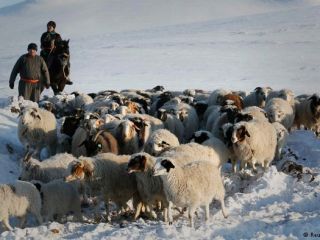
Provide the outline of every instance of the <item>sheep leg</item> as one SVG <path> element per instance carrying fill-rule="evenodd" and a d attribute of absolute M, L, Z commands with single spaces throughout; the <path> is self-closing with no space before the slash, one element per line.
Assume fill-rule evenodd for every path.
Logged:
<path fill-rule="evenodd" d="M 224 197 L 223 196 L 220 200 L 221 207 L 223 216 L 225 217 L 223 218 L 227 218 L 228 216 L 227 210 L 226 210 L 224 201 Z"/>
<path fill-rule="evenodd" d="M 168 207 L 164 207 L 163 210 L 163 212 L 164 222 L 168 222 Z"/>
<path fill-rule="evenodd" d="M 270 165 L 269 161 L 264 161 L 264 168 L 265 172 L 269 167 L 269 163 Z"/>
<path fill-rule="evenodd" d="M 151 218 L 156 219 L 157 217 L 156 213 L 153 211 L 152 206 L 150 209 L 150 205 L 146 205 L 146 211 L 148 214 L 149 218 Z"/>
<path fill-rule="evenodd" d="M 134 220 L 138 220 L 137 219 L 139 216 L 140 215 L 143 203 L 141 202 L 139 202 L 136 207 L 136 212 L 135 213 Z"/>
<path fill-rule="evenodd" d="M 192 206 L 193 207 L 189 207 L 188 215 L 190 223 L 190 227 L 193 228 L 194 228 L 194 216 L 195 208 Z"/>
<path fill-rule="evenodd" d="M 172 210 L 173 204 L 170 200 L 168 206 L 168 213 L 169 225 L 172 225 L 173 221 Z"/>
<path fill-rule="evenodd" d="M 3 220 L 3 223 L 6 229 L 9 229 L 7 230 L 11 231 L 14 229 L 10 226 L 9 222 L 9 218 L 7 217 L 6 216 Z"/>
<path fill-rule="evenodd" d="M 35 215 L 36 218 L 39 225 L 41 225 L 43 223 L 43 219 L 41 213 L 41 212 L 36 209 L 31 212 L 31 213 Z"/>
<path fill-rule="evenodd" d="M 242 160 L 240 164 L 240 170 L 242 170 L 246 167 L 247 163 L 246 162 Z"/>
<path fill-rule="evenodd" d="M 209 219 L 209 204 L 206 204 L 205 207 L 205 221 L 207 222 Z"/>
<path fill-rule="evenodd" d="M 20 228 L 24 228 L 26 220 L 26 216 L 23 216 L 19 217 L 20 222 L 19 225 Z"/>
<path fill-rule="evenodd" d="M 236 173 L 237 171 L 237 163 L 236 159 L 231 159 L 233 172 Z"/>

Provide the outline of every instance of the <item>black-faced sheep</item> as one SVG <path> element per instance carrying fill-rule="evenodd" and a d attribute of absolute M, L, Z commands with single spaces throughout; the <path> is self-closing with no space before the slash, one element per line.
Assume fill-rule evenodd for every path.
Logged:
<path fill-rule="evenodd" d="M 223 215 L 227 217 L 224 201 L 225 192 L 224 187 L 220 173 L 220 171 L 213 163 L 204 161 L 196 161 L 197 157 L 194 155 L 194 162 L 181 166 L 176 163 L 174 159 L 159 157 L 156 162 L 155 166 L 153 168 L 153 176 L 161 176 L 163 181 L 164 191 L 169 202 L 168 211 L 169 224 L 173 222 L 172 209 L 173 204 L 182 208 L 187 207 L 191 227 L 194 227 L 194 214 L 197 208 L 201 206 L 205 206 L 205 216 L 206 222 L 209 218 L 209 205 L 213 199 L 220 201 Z"/>

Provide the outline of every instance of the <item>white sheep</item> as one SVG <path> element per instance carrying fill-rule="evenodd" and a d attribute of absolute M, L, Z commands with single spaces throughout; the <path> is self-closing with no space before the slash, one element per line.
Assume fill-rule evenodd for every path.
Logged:
<path fill-rule="evenodd" d="M 193 133 L 198 130 L 199 126 L 199 119 L 196 110 L 191 106 L 190 105 L 177 100 L 178 101 L 171 101 L 167 103 L 158 110 L 163 111 L 164 111 L 175 114 L 181 121 L 183 123 L 185 130 L 184 136 L 186 140 L 189 140 L 192 136 Z M 178 99 L 180 98 L 176 98 L 174 99 Z"/>
<path fill-rule="evenodd" d="M 240 113 L 242 116 L 248 118 L 244 115 L 248 115 L 252 116 L 253 121 L 254 120 L 264 121 L 268 121 L 267 115 L 264 109 L 261 108 L 256 106 L 249 106 L 251 107 L 247 107 L 242 110 L 241 111 Z M 242 117 L 241 120 L 236 120 L 236 122 L 238 122 L 242 120 Z"/>
<path fill-rule="evenodd" d="M 199 119 L 196 110 L 191 106 L 187 104 L 183 103 L 179 104 L 179 118 L 182 122 L 185 128 L 185 132 L 184 136 L 186 140 L 190 140 L 193 134 L 193 133 L 197 131 L 199 127 Z"/>
<path fill-rule="evenodd" d="M 221 156 L 213 148 L 206 146 L 201 145 L 197 143 L 189 143 L 187 144 L 182 144 L 176 147 L 164 152 L 159 156 L 163 157 L 167 157 L 174 158 L 176 163 L 179 163 L 181 166 L 193 161 L 194 161 L 195 156 L 196 156 L 198 160 L 207 161 L 211 162 L 216 166 L 220 168 L 224 162 L 224 158 Z"/>
<path fill-rule="evenodd" d="M 289 89 L 283 89 L 276 91 L 274 90 L 269 92 L 269 93 L 267 97 L 266 102 L 267 103 L 273 98 L 280 98 L 285 100 L 289 102 L 292 107 L 294 107 L 295 101 L 295 96 L 293 91 Z"/>
<path fill-rule="evenodd" d="M 169 131 L 165 129 L 159 129 L 155 131 L 151 134 L 151 135 L 147 142 L 145 143 L 143 151 L 150 154 L 150 155 L 157 156 L 168 149 L 179 145 L 179 141 L 177 137 Z"/>
<path fill-rule="evenodd" d="M 288 131 L 287 130 L 282 124 L 278 122 L 277 122 L 272 123 L 272 124 L 276 130 L 277 136 L 277 144 L 275 158 L 276 160 L 280 160 L 281 156 L 282 150 L 286 144 L 287 143 L 287 139 L 289 135 Z"/>
<path fill-rule="evenodd" d="M 62 178 L 69 174 L 68 167 L 71 162 L 77 159 L 70 154 L 65 153 L 57 154 L 54 156 L 41 162 L 36 159 L 32 158 L 30 153 L 25 155 L 21 162 L 21 173 L 19 179 L 26 181 L 37 180 L 41 181 L 45 183 L 49 182 L 55 179 Z"/>
<path fill-rule="evenodd" d="M 0 202 L 1 200 L 0 209 L 0 220 L 8 230 L 13 230 L 9 222 L 9 216 L 15 216 L 20 218 L 20 228 L 24 227 L 27 213 L 31 213 L 34 214 L 38 222 L 38 224 L 42 224 L 41 209 L 41 200 L 40 195 L 38 191 L 34 185 L 30 183 L 22 181 L 16 181 L 15 183 L 9 184 L 4 184 L 0 185 Z"/>
<path fill-rule="evenodd" d="M 89 157 L 80 157 L 79 160 L 70 164 L 69 169 L 71 174 L 65 178 L 67 182 L 77 180 L 84 181 L 85 185 L 91 189 L 93 194 L 103 198 L 105 204 L 107 217 L 109 214 L 109 199 L 115 202 L 119 208 L 128 208 L 127 202 L 133 197 L 134 202 L 138 203 L 140 198 L 138 193 L 136 180 L 134 175 L 129 175 L 127 172 L 127 166 L 130 155 L 117 155 L 110 153 L 103 153 L 91 158 Z"/>
<path fill-rule="evenodd" d="M 299 130 L 302 124 L 306 129 L 308 129 L 314 131 L 319 138 L 320 134 L 320 98 L 317 94 L 313 94 L 311 97 L 302 99 L 301 100 L 296 102 L 295 110 L 296 109 L 294 124 L 298 127 Z"/>
<path fill-rule="evenodd" d="M 204 124 L 205 128 L 207 131 L 211 131 L 213 127 L 216 120 L 220 117 L 222 113 L 220 112 L 221 108 L 222 107 L 217 105 L 213 105 L 209 107 L 208 108 L 204 115 Z"/>
<path fill-rule="evenodd" d="M 162 120 L 164 124 L 164 128 L 168 130 L 175 135 L 178 139 L 180 143 L 186 142 L 185 141 L 184 133 L 185 129 L 185 128 L 183 124 L 177 116 L 173 114 L 169 113 L 162 109 L 160 119 Z"/>
<path fill-rule="evenodd" d="M 293 124 L 295 118 L 294 111 L 292 107 L 289 102 L 280 98 L 273 98 L 265 105 L 265 110 L 268 116 L 270 122 L 278 122 L 282 124 L 289 132 Z"/>
<path fill-rule="evenodd" d="M 235 169 L 235 165 L 236 163 L 232 154 L 224 142 L 222 142 L 219 138 L 212 136 L 212 137 L 202 143 L 202 145 L 210 147 L 219 155 L 220 160 L 222 164 L 225 163 L 227 163 L 229 159 L 233 162 L 232 163 L 233 169 Z"/>
<path fill-rule="evenodd" d="M 71 106 L 75 109 L 79 108 L 80 109 L 84 109 L 94 102 L 92 98 L 88 95 L 83 93 L 75 93 L 75 98 L 70 102 Z"/>
<path fill-rule="evenodd" d="M 139 144 L 138 128 L 132 121 L 128 120 L 122 120 L 120 124 L 118 126 L 116 131 L 115 138 L 117 139 L 119 146 L 119 150 L 120 154 L 132 154 L 138 152 L 140 148 L 143 144 Z"/>
<path fill-rule="evenodd" d="M 166 222 L 168 221 L 167 216 L 167 212 L 168 202 L 164 193 L 162 179 L 159 177 L 152 177 L 152 169 L 156 162 L 156 158 L 148 154 L 149 153 L 137 153 L 132 155 L 128 163 L 128 173 L 135 173 L 137 184 L 138 191 L 141 198 L 141 203 L 137 206 L 135 215 L 133 219 L 137 219 L 140 214 L 143 203 L 147 207 L 153 218 L 157 217 L 152 210 L 151 212 L 152 206 L 156 203 L 161 202 L 161 206 L 163 207 L 163 211 L 164 221 Z"/>
<path fill-rule="evenodd" d="M 233 148 L 236 155 L 241 162 L 241 169 L 249 162 L 255 171 L 256 169 L 256 163 L 260 164 L 266 169 L 268 168 L 275 155 L 277 143 L 277 138 L 276 131 L 272 124 L 268 122 L 264 121 L 251 121 L 247 122 L 240 122 L 234 125 L 232 136 L 231 140 L 233 144 Z"/>
<path fill-rule="evenodd" d="M 261 107 L 262 109 L 265 105 L 266 99 L 269 93 L 272 89 L 268 87 L 263 87 L 265 88 L 259 87 L 257 87 L 257 88 L 243 99 L 244 107 L 255 106 Z"/>
<path fill-rule="evenodd" d="M 198 130 L 200 131 L 195 132 L 190 140 L 190 142 L 194 142 L 200 144 L 201 144 L 212 137 L 213 137 L 212 133 L 208 131 L 202 130 Z"/>
<path fill-rule="evenodd" d="M 159 157 L 156 162 L 155 166 L 153 168 L 153 176 L 161 176 L 164 187 L 164 191 L 169 202 L 168 211 L 168 215 L 169 223 L 172 223 L 173 219 L 172 214 L 172 206 L 173 204 L 179 207 L 187 207 L 191 227 L 194 227 L 194 219 L 193 215 L 198 207 L 203 206 L 205 207 L 205 220 L 209 220 L 209 205 L 213 199 L 220 201 L 223 215 L 226 219 L 227 215 L 224 202 L 225 191 L 221 176 L 220 171 L 213 163 L 204 161 L 196 161 L 198 156 L 194 156 L 194 161 L 181 167 L 174 159 L 170 158 Z"/>
<path fill-rule="evenodd" d="M 54 155 L 56 153 L 57 133 L 56 119 L 54 115 L 50 112 L 46 110 L 38 108 L 25 108 L 21 113 L 18 125 L 18 137 L 20 141 L 25 147 L 28 150 L 35 150 L 34 155 L 40 157 L 40 152 L 42 148 L 47 147 L 50 153 L 50 155 Z"/>
<path fill-rule="evenodd" d="M 79 221 L 83 220 L 81 212 L 81 205 L 80 196 L 78 190 L 74 185 L 70 183 L 66 183 L 63 179 L 57 179 L 47 183 L 43 183 L 39 181 L 31 181 L 36 187 L 40 193 L 42 201 L 42 206 L 41 213 L 45 222 L 53 221 L 55 216 L 57 221 L 60 222 L 62 221 L 62 217 L 67 215 L 70 212 L 72 212 L 75 219 Z"/>

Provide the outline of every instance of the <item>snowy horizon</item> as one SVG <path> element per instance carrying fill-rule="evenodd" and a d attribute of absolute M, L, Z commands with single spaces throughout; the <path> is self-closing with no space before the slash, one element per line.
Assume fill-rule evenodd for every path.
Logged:
<path fill-rule="evenodd" d="M 7 33 L 1 37 L 0 76 L 0 87 L 3 96 L 17 95 L 17 89 L 9 90 L 8 81 L 12 67 L 20 55 L 25 54 L 28 43 L 33 42 L 39 43 L 40 36 L 46 29 L 46 23 L 53 19 L 57 24 L 57 30 L 64 39 L 70 39 L 71 55 L 71 77 L 75 84 L 66 88 L 67 93 L 76 90 L 86 92 L 97 91 L 97 81 L 102 89 L 148 88 L 161 84 L 167 89 L 172 90 L 191 88 L 204 88 L 210 90 L 221 88 L 250 91 L 259 86 L 290 88 L 298 94 L 316 92 L 320 67 L 319 55 L 316 50 L 320 40 L 320 1 L 297 1 L 293 0 L 279 1 L 274 0 L 226 1 L 214 1 L 202 0 L 195 3 L 191 1 L 145 1 L 133 2 L 128 0 L 114 1 L 95 0 L 88 4 L 85 0 L 72 1 L 27 0 L 21 3 L 7 7 L 5 12 L 0 10 L 0 31 Z M 17 76 L 16 85 L 19 80 Z"/>
<path fill-rule="evenodd" d="M 39 43 L 41 34 L 46 31 L 46 23 L 53 19 L 57 24 L 56 31 L 65 39 L 70 39 L 71 65 L 71 79 L 75 84 L 64 89 L 68 93 L 75 91 L 87 93 L 105 90 L 148 89 L 161 84 L 168 90 L 202 89 L 210 91 L 220 88 L 250 92 L 258 86 L 269 86 L 276 90 L 286 88 L 293 90 L 295 95 L 319 93 L 320 59 L 320 0 L 136 0 L 0 0 L 0 151 L 0 184 L 16 181 L 20 174 L 20 162 L 25 151 L 17 136 L 18 114 L 10 112 L 11 106 L 18 106 L 17 98 L 19 77 L 16 78 L 14 90 L 9 89 L 8 82 L 11 71 L 18 58 L 27 51 L 27 45 L 31 42 Z M 290 133 L 287 145 L 284 150 L 283 162 L 291 161 L 302 166 L 301 174 L 288 174 L 281 170 L 280 162 L 255 175 L 247 172 L 232 174 L 230 164 L 226 164 L 222 172 L 226 193 L 225 201 L 229 216 L 225 220 L 220 211 L 220 205 L 212 204 L 210 208 L 210 220 L 205 224 L 203 211 L 199 209 L 195 229 L 189 228 L 187 216 L 182 216 L 170 226 L 160 220 L 150 220 L 141 218 L 136 221 L 117 221 L 110 223 L 101 222 L 96 224 L 69 222 L 62 224 L 53 221 L 38 226 L 29 217 L 27 228 L 0 233 L 0 238 L 9 239 L 132 239 L 307 239 L 306 235 L 319 234 L 320 142 L 311 131 L 299 130 Z M 45 90 L 42 94 L 53 95 L 52 90 Z"/>

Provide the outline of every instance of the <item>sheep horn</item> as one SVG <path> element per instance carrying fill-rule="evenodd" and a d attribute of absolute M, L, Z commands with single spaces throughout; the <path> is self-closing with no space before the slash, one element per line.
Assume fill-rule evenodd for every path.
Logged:
<path fill-rule="evenodd" d="M 100 135 L 106 130 L 99 130 L 95 136 L 94 135 L 93 141 L 96 142 L 99 135 Z"/>
<path fill-rule="evenodd" d="M 33 153 L 28 151 L 25 155 L 23 161 L 24 162 L 29 162 Z"/>

